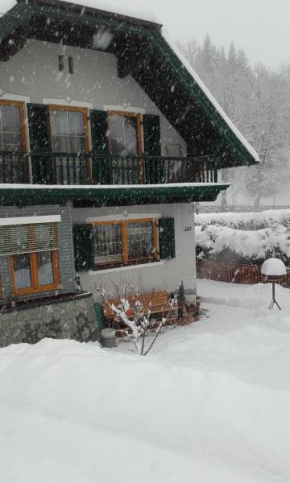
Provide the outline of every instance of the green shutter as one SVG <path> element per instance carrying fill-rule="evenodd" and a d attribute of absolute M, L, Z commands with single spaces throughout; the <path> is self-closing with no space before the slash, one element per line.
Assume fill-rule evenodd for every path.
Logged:
<path fill-rule="evenodd" d="M 152 156 L 161 156 L 160 125 L 160 120 L 159 116 L 155 115 L 143 115 L 143 124 L 144 146 L 144 154 Z"/>
<path fill-rule="evenodd" d="M 159 253 L 160 259 L 173 258 L 176 256 L 175 251 L 175 237 L 174 218 L 160 218 L 159 221 Z"/>
<path fill-rule="evenodd" d="M 145 163 L 146 181 L 149 183 L 158 183 L 162 181 L 162 167 L 160 159 L 161 153 L 161 145 L 160 124 L 160 120 L 159 116 L 153 115 L 143 115 L 143 125 L 144 147 L 144 154 L 154 158 L 149 158 L 145 159 Z"/>
<path fill-rule="evenodd" d="M 106 111 L 90 110 L 91 136 L 92 142 L 93 164 L 93 179 L 95 183 L 104 183 L 108 182 L 107 177 L 107 172 L 106 168 L 107 164 L 108 146 L 107 134 L 108 128 L 108 117 Z"/>
<path fill-rule="evenodd" d="M 82 271 L 87 271 L 93 269 L 94 265 L 93 248 L 93 227 L 89 223 L 84 225 L 74 225 L 73 228 L 74 250 L 75 260 L 75 270 L 79 272 Z"/>
<path fill-rule="evenodd" d="M 33 183 L 46 184 L 52 184 L 52 172 L 51 145 L 49 114 L 49 110 L 47 105 L 37 104 L 27 104 L 28 114 L 29 131 L 32 166 Z"/>

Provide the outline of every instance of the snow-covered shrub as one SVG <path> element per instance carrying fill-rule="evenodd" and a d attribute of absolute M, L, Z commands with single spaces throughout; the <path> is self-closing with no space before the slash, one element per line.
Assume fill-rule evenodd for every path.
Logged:
<path fill-rule="evenodd" d="M 196 227 L 196 241 L 198 257 L 228 262 L 234 262 L 260 264 L 267 258 L 272 257 L 280 258 L 286 265 L 290 265 L 290 210 L 281 210 L 278 212 L 267 212 L 254 214 L 246 213 L 228 213 L 208 215 L 200 215 L 198 223 L 207 219 L 208 224 L 203 223 Z M 249 225 L 257 227 L 253 229 L 249 229 Z M 288 212 L 287 216 L 282 212 Z M 264 228 L 257 229 L 258 226 Z"/>
<path fill-rule="evenodd" d="M 232 228 L 249 231 L 254 230 L 258 230 L 271 227 L 280 224 L 286 227 L 290 227 L 290 209 L 281 209 L 279 210 L 267 210 L 260 212 L 239 212 L 205 213 L 201 213 L 195 216 L 195 224 L 198 226 L 209 226 L 207 225 L 226 226 Z"/>

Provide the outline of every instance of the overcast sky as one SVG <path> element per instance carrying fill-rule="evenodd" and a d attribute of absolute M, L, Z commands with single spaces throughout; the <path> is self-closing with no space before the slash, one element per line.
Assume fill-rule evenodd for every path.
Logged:
<path fill-rule="evenodd" d="M 228 47 L 232 39 L 237 47 L 243 48 L 252 62 L 260 61 L 273 68 L 279 67 L 280 63 L 290 63 L 290 0 L 138 0 L 138 3 L 149 9 L 158 16 L 161 21 L 175 39 L 186 40 L 195 38 L 201 43 L 207 33 L 218 46 Z"/>

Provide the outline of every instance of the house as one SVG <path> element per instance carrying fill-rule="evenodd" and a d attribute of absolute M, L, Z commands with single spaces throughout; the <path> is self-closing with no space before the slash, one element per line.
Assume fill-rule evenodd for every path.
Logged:
<path fill-rule="evenodd" d="M 134 15 L 124 7 L 111 13 L 108 1 L 106 11 L 98 9 L 98 0 L 78 0 L 79 5 L 57 0 L 4 0 L 1 5 L 0 38 L 0 222 L 1 297 L 0 345 L 22 341 L 33 342 L 44 336 L 71 337 L 86 341 L 95 329 L 93 303 L 96 299 L 96 286 L 109 287 L 113 279 L 119 284 L 133 280 L 146 291 L 161 290 L 173 291 L 183 281 L 188 298 L 194 301 L 196 293 L 196 267 L 194 245 L 194 203 L 214 200 L 228 185 L 217 182 L 217 169 L 248 165 L 258 162 L 258 156 L 231 122 L 165 33 L 161 25 L 142 15 Z"/>

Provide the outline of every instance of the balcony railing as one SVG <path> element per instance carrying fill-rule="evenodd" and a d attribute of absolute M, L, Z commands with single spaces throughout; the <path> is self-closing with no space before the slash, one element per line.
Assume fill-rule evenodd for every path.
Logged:
<path fill-rule="evenodd" d="M 0 183 L 25 183 L 29 178 L 28 168 L 27 163 L 27 158 L 25 153 L 19 152 L 15 153 L 7 151 L 0 151 Z"/>
<path fill-rule="evenodd" d="M 70 185 L 87 185 L 91 184 L 114 185 L 159 184 L 195 182 L 217 182 L 217 170 L 215 166 L 216 159 L 212 157 L 186 157 L 180 158 L 174 157 L 148 156 L 144 155 L 127 157 L 108 155 L 98 155 L 91 153 L 74 154 L 70 153 L 16 153 L 0 151 L 0 183 L 24 183 Z"/>
<path fill-rule="evenodd" d="M 116 185 L 139 184 L 158 184 L 175 183 L 198 182 L 217 182 L 217 169 L 213 167 L 215 162 L 214 158 L 204 157 L 175 157 L 147 156 L 145 155 L 124 157 L 120 156 L 106 155 L 93 157 L 95 169 L 95 179 L 97 183 L 102 184 Z M 211 169 L 207 169 L 208 164 Z"/>

